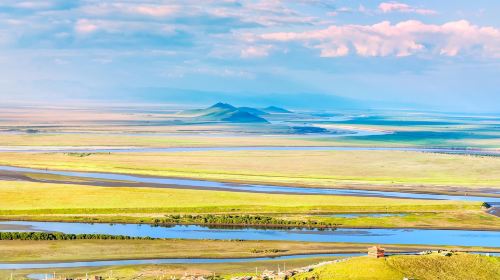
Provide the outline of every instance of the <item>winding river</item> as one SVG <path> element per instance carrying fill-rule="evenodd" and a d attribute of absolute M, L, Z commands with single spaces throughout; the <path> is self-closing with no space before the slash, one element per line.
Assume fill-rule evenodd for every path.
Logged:
<path fill-rule="evenodd" d="M 51 222 L 8 221 L 0 223 L 0 231 L 37 231 L 60 232 L 78 234 L 87 233 L 125 235 L 137 237 L 199 239 L 240 240 L 276 240 L 314 242 L 343 242 L 364 243 L 473 246 L 500 247 L 500 232 L 464 230 L 404 229 L 349 229 L 345 228 L 334 230 L 300 229 L 270 229 L 238 228 L 222 229 L 196 225 L 164 227 L 158 227 L 151 225 L 123 224 L 98 224 Z M 160 185 L 164 187 L 185 187 L 203 189 L 273 193 L 340 195 L 369 196 L 417 199 L 436 199 L 482 201 L 499 204 L 500 198 L 490 197 L 429 194 L 359 190 L 292 187 L 255 184 L 240 184 L 198 180 L 182 179 L 108 173 L 90 172 L 61 171 L 5 166 L 0 166 L 0 170 L 14 172 L 41 173 L 93 179 L 112 180 Z M 181 152 L 208 151 L 239 151 L 296 150 L 307 151 L 362 150 L 386 150 L 485 155 L 483 150 L 465 150 L 443 149 L 353 147 L 232 147 L 210 148 L 133 148 L 90 147 L 84 149 L 73 147 L 54 149 L 8 149 L 0 147 L 0 151 L 45 152 Z M 295 258 L 349 256 L 358 254 L 313 254 L 311 255 L 296 255 L 271 258 L 211 259 L 170 259 L 124 260 L 77 262 L 39 263 L 0 263 L 0 269 L 16 269 L 61 268 L 140 264 L 212 263 L 227 263 L 293 259 Z M 500 151 L 487 151 L 487 155 L 500 155 Z M 359 214 L 346 214 L 346 218 L 352 217 Z"/>
<path fill-rule="evenodd" d="M 297 259 L 308 258 L 320 258 L 343 257 L 349 257 L 366 255 L 363 253 L 333 253 L 329 254 L 305 254 L 270 257 L 238 258 L 223 258 L 219 259 L 199 258 L 181 258 L 175 259 L 171 258 L 161 259 L 140 259 L 120 260 L 98 261 L 61 262 L 57 262 L 39 263 L 35 262 L 31 263 L 0 263 L 0 269 L 30 269 L 63 268 L 90 267 L 129 265 L 160 264 L 204 264 L 227 263 L 239 263 L 265 261 L 277 261 Z M 31 274 L 27 276 L 32 279 L 44 279 L 48 275 L 42 274 Z M 493 253 L 471 252 L 477 254 L 487 254 L 493 256 L 499 256 L 499 253 Z M 397 253 L 400 254 L 415 254 L 415 252 L 409 252 L 407 253 Z"/>
<path fill-rule="evenodd" d="M 100 224 L 78 223 L 50 222 L 9 221 L 0 223 L 0 231 L 36 231 L 59 232 L 78 234 L 84 233 L 126 235 L 136 237 L 199 239 L 240 240 L 308 241 L 313 242 L 350 242 L 400 244 L 477 246 L 500 247 L 500 232 L 461 230 L 400 229 L 348 229 L 326 230 L 298 229 L 262 229 L 246 228 L 216 229 L 197 225 L 162 227 L 144 224 Z M 123 265 L 156 264 L 188 264 L 233 263 L 320 257 L 335 257 L 364 255 L 359 253 L 335 253 L 331 254 L 313 254 L 270 257 L 240 258 L 225 258 L 219 259 L 193 258 L 141 259 L 94 261 L 0 263 L 0 269 L 33 269 L 56 268 L 91 267 Z M 498 256 L 498 252 L 492 254 Z"/>
<path fill-rule="evenodd" d="M 453 200 L 478 201 L 495 203 L 500 201 L 500 197 L 463 196 L 453 195 L 432 194 L 385 191 L 321 188 L 305 187 L 297 187 L 279 186 L 256 184 L 245 184 L 227 183 L 212 181 L 171 178 L 110 173 L 67 171 L 49 170 L 19 167 L 5 166 L 0 166 L 0 171 L 21 172 L 49 174 L 85 178 L 121 181 L 152 184 L 159 185 L 162 187 L 174 187 L 176 186 L 202 189 L 238 191 L 265 193 L 311 194 L 332 195 L 368 196 L 377 197 L 401 198 L 416 199 L 430 199 Z"/>
<path fill-rule="evenodd" d="M 105 266 L 128 265 L 161 264 L 205 264 L 228 263 L 238 263 L 262 261 L 277 260 L 285 260 L 305 258 L 328 257 L 344 257 L 365 255 L 358 253 L 335 253 L 331 254 L 312 254 L 294 255 L 271 257 L 238 258 L 223 258 L 217 259 L 211 258 L 182 258 L 176 259 L 172 258 L 162 259 L 143 259 L 121 260 L 97 261 L 67 262 L 37 263 L 0 263 L 0 269 L 32 269 L 55 268 L 95 267 Z"/>
<path fill-rule="evenodd" d="M 267 229 L 245 228 L 211 228 L 206 226 L 192 225 L 181 225 L 165 227 L 143 224 L 120 224 L 45 222 L 17 221 L 0 222 L 0 229 L 4 226 L 9 226 L 9 231 L 36 231 L 59 232 L 74 234 L 102 234 L 125 235 L 137 237 L 199 239 L 236 240 L 263 240 L 317 242 L 340 242 L 363 243 L 396 244 L 441 245 L 480 246 L 491 247 L 500 247 L 500 232 L 490 231 L 458 230 L 414 229 L 354 229 L 344 228 L 333 230 L 303 229 Z"/>

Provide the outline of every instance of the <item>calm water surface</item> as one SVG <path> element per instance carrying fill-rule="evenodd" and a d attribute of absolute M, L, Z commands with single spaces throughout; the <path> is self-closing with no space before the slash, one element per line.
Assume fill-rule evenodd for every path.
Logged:
<path fill-rule="evenodd" d="M 349 218 L 368 217 L 400 217 L 405 216 L 408 214 L 400 213 L 351 213 L 347 214 L 336 214 L 318 215 L 324 217 L 344 218 Z"/>
<path fill-rule="evenodd" d="M 269 240 L 323 242 L 344 242 L 365 243 L 398 244 L 444 245 L 500 247 L 500 232 L 490 231 L 456 230 L 410 229 L 340 229 L 334 230 L 296 229 L 291 230 L 281 229 L 263 229 L 245 228 L 215 229 L 204 226 L 191 225 L 187 226 L 178 225 L 170 227 L 156 227 L 152 225 L 122 224 L 98 224 L 76 223 L 48 222 L 10 221 L 6 222 L 0 222 L 0 226 L 9 225 L 9 231 L 17 231 L 11 227 L 15 225 L 23 228 L 30 227 L 30 231 L 49 231 L 78 234 L 88 233 L 103 234 L 125 235 L 137 237 L 169 238 L 196 239 L 243 240 Z"/>
<path fill-rule="evenodd" d="M 129 265 L 152 264 L 195 264 L 218 263 L 236 263 L 261 261 L 280 260 L 285 260 L 307 258 L 311 258 L 348 257 L 366 255 L 363 253 L 335 253 L 333 254 L 312 254 L 296 255 L 273 257 L 247 258 L 235 259 L 160 259 L 138 260 L 127 260 L 105 261 L 70 262 L 40 263 L 0 263 L 0 269 L 33 269 L 56 268 L 92 267 L 106 266 Z M 45 279 L 45 277 L 49 275 L 37 273 L 28 275 L 28 278 L 33 279 Z M 484 255 L 499 256 L 500 254 L 498 253 L 471 252 L 471 253 Z M 407 254 L 415 254 L 411 252 Z"/>
<path fill-rule="evenodd" d="M 178 259 L 152 259 L 130 260 L 95 261 L 75 262 L 36 263 L 0 263 L 0 269 L 32 269 L 55 268 L 91 267 L 123 265 L 159 264 L 204 264 L 227 263 L 238 263 L 262 261 L 277 260 L 285 260 L 305 258 L 326 257 L 358 256 L 365 255 L 358 253 L 339 253 L 337 254 L 315 254 L 295 255 L 272 257 L 240 258 L 209 259 L 205 258 L 197 259 L 182 258 Z M 44 280 L 45 274 L 41 274 L 43 278 Z"/>
<path fill-rule="evenodd" d="M 244 184 L 226 183 L 211 181 L 184 179 L 158 177 L 138 176 L 122 174 L 91 172 L 63 171 L 38 169 L 6 166 L 0 166 L 0 170 L 18 172 L 40 173 L 67 176 L 86 178 L 113 180 L 166 185 L 173 186 L 193 187 L 197 188 L 227 190 L 266 193 L 312 194 L 334 195 L 369 196 L 399 198 L 426 199 L 460 200 L 490 202 L 500 202 L 500 197 L 463 196 L 432 194 L 424 194 L 382 191 L 361 190 L 313 188 L 297 187 L 278 186 L 254 184 Z"/>

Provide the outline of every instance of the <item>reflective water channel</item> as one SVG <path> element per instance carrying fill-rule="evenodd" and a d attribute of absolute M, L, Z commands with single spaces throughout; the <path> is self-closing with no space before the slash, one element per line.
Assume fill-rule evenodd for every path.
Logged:
<path fill-rule="evenodd" d="M 303 229 L 280 229 L 258 228 L 211 228 L 207 226 L 191 225 L 180 225 L 165 227 L 143 224 L 118 224 L 47 222 L 13 221 L 0 222 L 0 227 L 8 225 L 9 229 L 3 231 L 37 231 L 60 232 L 72 234 L 101 234 L 124 235 L 136 237 L 169 238 L 196 239 L 237 240 L 261 240 L 319 242 L 341 242 L 364 243 L 397 244 L 440 245 L 481 246 L 488 247 L 500 247 L 500 232 L 490 231 L 460 230 L 414 229 L 354 229 L 344 228 L 333 230 Z"/>
<path fill-rule="evenodd" d="M 146 259 L 124 260 L 94 261 L 72 262 L 37 263 L 0 263 L 0 269 L 32 269 L 55 268 L 93 267 L 107 266 L 124 265 L 158 264 L 204 264 L 227 263 L 238 263 L 262 261 L 275 260 L 285 260 L 305 258 L 326 257 L 358 256 L 365 254 L 355 253 L 339 253 L 337 254 L 313 254 L 295 255 L 271 257 L 239 258 L 228 258 L 214 259 L 202 258 L 198 259 L 186 258 L 172 259 L 174 258 L 164 259 Z"/>
<path fill-rule="evenodd" d="M 357 190 L 347 189 L 320 188 L 308 187 L 300 187 L 278 186 L 258 184 L 246 184 L 228 183 L 212 181 L 158 177 L 110 173 L 67 171 L 49 170 L 7 166 L 0 166 L 0 170 L 6 171 L 51 174 L 56 175 L 86 178 L 111 180 L 164 185 L 167 187 L 173 187 L 177 186 L 216 190 L 243 191 L 249 192 L 270 193 L 307 194 L 336 195 L 366 196 L 379 197 L 425 199 L 460 200 L 489 202 L 493 203 L 500 202 L 500 197 L 487 197 L 464 195 L 465 196 L 418 193 L 412 193 L 388 191 Z"/>

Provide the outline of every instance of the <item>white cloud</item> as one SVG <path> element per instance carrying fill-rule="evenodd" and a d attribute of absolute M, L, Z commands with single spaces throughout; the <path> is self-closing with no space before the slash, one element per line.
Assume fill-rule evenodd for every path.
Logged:
<path fill-rule="evenodd" d="M 352 53 L 362 56 L 408 56 L 423 52 L 448 56 L 456 56 L 460 54 L 478 54 L 491 57 L 500 57 L 500 29 L 492 27 L 482 27 L 472 24 L 465 20 L 450 22 L 441 25 L 427 24 L 412 19 L 395 24 L 385 21 L 372 25 L 333 25 L 323 29 L 300 32 L 281 32 L 258 34 L 245 34 L 240 38 L 249 42 L 256 43 L 262 42 L 280 44 L 278 43 L 297 42 L 308 48 L 319 49 L 322 57 L 332 57 L 345 56 Z"/>
<path fill-rule="evenodd" d="M 331 12 L 327 13 L 327 14 L 332 16 L 336 16 L 340 14 L 349 14 L 358 13 L 366 15 L 372 15 L 372 11 L 364 6 L 365 5 L 360 4 L 357 8 L 346 7 L 342 7 L 338 8 Z"/>
<path fill-rule="evenodd" d="M 249 46 L 241 50 L 241 57 L 246 58 L 264 57 L 269 55 L 269 51 L 271 50 L 272 46 L 270 45 L 255 45 L 253 46 Z"/>
<path fill-rule="evenodd" d="M 182 78 L 191 75 L 195 75 L 199 74 L 225 78 L 231 77 L 235 78 L 248 79 L 255 79 L 255 74 L 251 72 L 242 69 L 234 68 L 222 67 L 218 67 L 198 65 L 191 65 L 191 63 L 184 63 L 187 65 L 173 67 L 165 71 L 164 75 L 170 78 Z"/>
<path fill-rule="evenodd" d="M 90 19 L 79 19 L 75 24 L 74 29 L 77 35 L 87 35 L 98 32 L 101 32 L 125 35 L 137 33 L 154 34 L 159 36 L 172 35 L 176 33 L 176 27 L 158 22 L 146 22 L 129 20 L 129 21 Z"/>
<path fill-rule="evenodd" d="M 75 26 L 75 31 L 80 34 L 87 34 L 92 33 L 97 30 L 98 30 L 98 25 L 86 19 L 81 19 L 79 20 L 78 20 Z"/>
<path fill-rule="evenodd" d="M 285 1 L 275 0 L 265 0 L 257 1 L 251 0 L 229 1 L 214 1 L 206 0 L 202 6 L 199 1 L 191 0 L 173 0 L 171 1 L 152 1 L 145 4 L 138 1 L 123 2 L 103 1 L 98 3 L 82 5 L 80 9 L 83 13 L 89 16 L 121 16 L 150 18 L 155 20 L 166 19 L 174 20 L 177 19 L 194 19 L 201 22 L 205 19 L 209 20 L 214 18 L 227 19 L 236 19 L 244 23 L 248 23 L 257 24 L 265 26 L 273 26 L 293 24 L 312 24 L 319 20 L 316 17 L 300 13 L 299 11 L 288 7 Z"/>
<path fill-rule="evenodd" d="M 334 20 L 317 13 L 317 7 L 323 8 L 324 2 L 317 0 L 259 0 L 229 0 L 225 1 L 207 0 L 205 5 L 199 5 L 199 1 L 193 0 L 107 1 L 85 0 L 68 10 L 54 9 L 50 14 L 46 11 L 26 15 L 0 16 L 0 23 L 4 23 L 0 44 L 7 46 L 16 46 L 17 41 L 29 46 L 37 47 L 38 42 L 47 46 L 52 40 L 55 47 L 78 46 L 72 42 L 73 35 L 85 40 L 76 41 L 90 47 L 109 42 L 109 47 L 141 44 L 142 39 L 146 44 L 159 45 L 165 44 L 165 50 L 182 45 L 186 49 L 222 58 L 245 58 L 266 57 L 272 52 L 290 50 L 288 42 L 318 51 L 322 57 L 337 57 L 350 55 L 369 56 L 408 56 L 422 53 L 446 56 L 453 56 L 474 54 L 492 57 L 500 57 L 499 29 L 495 27 L 481 27 L 464 20 L 445 23 L 441 25 L 423 23 L 419 21 L 411 20 L 395 23 L 384 21 L 372 25 L 352 24 L 333 24 Z M 402 3 L 385 1 L 375 10 L 369 10 L 363 6 L 348 8 L 335 8 L 332 1 L 328 1 L 329 10 L 338 13 L 345 12 L 377 14 L 395 12 L 430 14 L 428 10 Z M 35 1 L 19 1 L 25 7 L 34 7 Z M 317 5 L 314 13 L 304 7 L 307 5 Z M 42 6 L 53 2 L 46 0 Z M 31 37 L 34 40 L 18 40 Z M 234 41 L 235 33 L 239 40 Z"/>
<path fill-rule="evenodd" d="M 176 5 L 153 4 L 145 5 L 147 4 L 124 3 L 108 3 L 105 2 L 94 5 L 87 5 L 82 7 L 83 12 L 88 15 L 98 15 L 102 16 L 107 15 L 114 15 L 118 14 L 127 15 L 144 16 L 157 18 L 162 17 L 166 17 L 174 15 L 179 11 L 180 7 Z"/>
<path fill-rule="evenodd" d="M 394 2 L 381 2 L 378 7 L 381 12 L 386 13 L 395 12 L 410 13 L 414 13 L 422 15 L 432 15 L 437 14 L 437 12 L 433 10 L 414 7 L 404 3 Z"/>
<path fill-rule="evenodd" d="M 239 2 L 239 5 L 233 6 L 209 6 L 203 11 L 209 15 L 221 18 L 236 18 L 245 23 L 253 23 L 268 27 L 276 26 L 291 25 L 297 24 L 302 25 L 314 24 L 320 20 L 316 17 L 300 13 L 299 11 L 289 8 L 284 1 L 276 0 L 272 0 L 250 1 L 246 0 Z"/>
<path fill-rule="evenodd" d="M 16 7 L 30 9 L 38 9 L 49 8 L 53 6 L 53 3 L 49 1 L 21 1 L 15 4 Z"/>
<path fill-rule="evenodd" d="M 178 8 L 174 6 L 147 6 L 142 5 L 134 7 L 133 11 L 137 12 L 135 13 L 156 17 L 162 17 L 171 15 L 175 14 L 178 10 Z"/>
<path fill-rule="evenodd" d="M 48 9 L 52 8 L 56 6 L 56 3 L 53 1 L 45 1 L 41 0 L 35 1 L 23 1 L 3 0 L 5 1 L 1 1 L 0 5 L 14 8 L 30 10 L 41 10 Z"/>

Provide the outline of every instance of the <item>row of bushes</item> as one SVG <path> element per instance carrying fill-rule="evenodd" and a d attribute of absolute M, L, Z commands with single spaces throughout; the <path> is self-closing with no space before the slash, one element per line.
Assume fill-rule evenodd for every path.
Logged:
<path fill-rule="evenodd" d="M 287 252 L 287 250 L 279 249 L 259 249 L 253 248 L 249 251 L 252 253 L 276 253 Z"/>
<path fill-rule="evenodd" d="M 242 215 L 222 214 L 220 215 L 208 214 L 202 215 L 166 215 L 166 217 L 162 219 L 155 219 L 154 223 L 158 225 L 167 224 L 191 224 L 214 225 L 242 225 L 265 226 L 284 226 L 288 227 L 327 228 L 334 228 L 338 225 L 332 223 L 320 221 L 308 220 L 300 221 L 302 220 L 289 220 L 277 218 L 269 216 L 253 215 Z"/>
<path fill-rule="evenodd" d="M 135 237 L 120 235 L 96 234 L 68 234 L 56 232 L 0 232 L 0 240 L 118 240 L 141 239 L 149 240 L 153 238 L 147 237 Z"/>
<path fill-rule="evenodd" d="M 76 157 L 87 157 L 93 155 L 93 153 L 83 152 L 82 153 L 78 152 L 68 152 L 70 153 L 65 153 L 66 155 Z"/>

